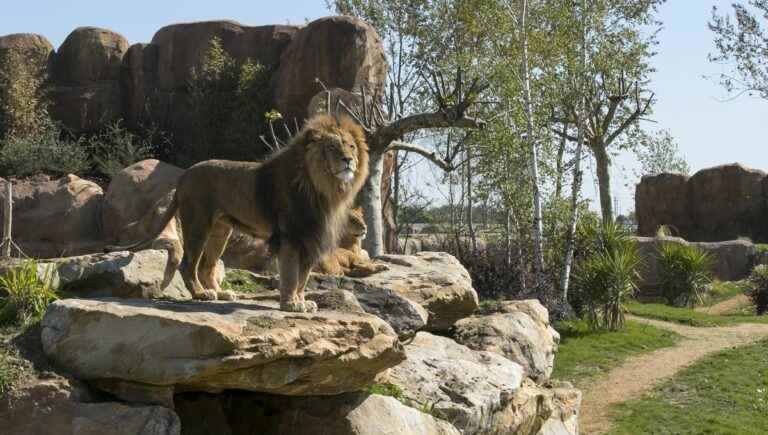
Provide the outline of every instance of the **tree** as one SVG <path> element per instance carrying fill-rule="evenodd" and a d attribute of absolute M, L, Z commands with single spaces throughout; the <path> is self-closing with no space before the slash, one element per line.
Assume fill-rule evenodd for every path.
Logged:
<path fill-rule="evenodd" d="M 641 166 L 641 173 L 638 175 L 653 175 L 663 173 L 678 173 L 687 175 L 690 171 L 689 165 L 680 154 L 678 146 L 671 134 L 668 130 L 660 130 L 653 134 L 644 133 L 639 137 L 640 143 L 635 150 L 636 155 Z"/>
<path fill-rule="evenodd" d="M 713 7 L 709 29 L 715 33 L 714 41 L 717 52 L 709 55 L 710 61 L 728 65 L 732 71 L 720 74 L 720 82 L 728 92 L 732 92 L 738 95 L 745 93 L 755 93 L 764 99 L 768 99 L 768 35 L 753 10 L 762 15 L 763 20 L 768 19 L 768 0 L 750 0 L 746 3 L 733 3 L 734 16 L 733 21 L 729 15 L 719 15 L 717 7 Z"/>
<path fill-rule="evenodd" d="M 647 62 L 653 54 L 652 48 L 657 42 L 653 31 L 646 37 L 644 27 L 657 28 L 661 24 L 652 17 L 662 0 L 597 0 L 589 4 L 587 23 L 591 33 L 588 56 L 590 60 L 590 69 L 587 73 L 588 80 L 584 93 L 586 101 L 584 134 L 586 143 L 595 159 L 601 209 L 603 220 L 607 222 L 614 220 L 609 167 L 611 163 L 610 153 L 612 148 L 632 148 L 635 144 L 630 135 L 637 132 L 637 123 L 650 113 L 655 95 L 648 89 L 649 75 L 653 70 Z M 568 132 L 565 126 L 576 126 L 577 111 L 573 101 L 562 101 L 553 120 L 561 124 L 557 133 L 573 141 L 578 139 L 572 132 Z"/>

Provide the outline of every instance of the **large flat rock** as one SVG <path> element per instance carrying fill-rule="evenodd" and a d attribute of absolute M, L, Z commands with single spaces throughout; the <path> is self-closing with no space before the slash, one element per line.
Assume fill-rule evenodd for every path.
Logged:
<path fill-rule="evenodd" d="M 322 312 L 311 314 L 288 313 L 245 302 L 182 302 L 108 299 L 94 300 L 66 299 L 52 303 L 42 320 L 42 340 L 44 353 L 61 367 L 83 380 L 110 380 L 171 389 L 175 392 L 188 391 L 218 392 L 229 388 L 285 395 L 328 395 L 361 390 L 377 380 L 380 373 L 404 360 L 405 354 L 395 332 L 386 322 L 371 315 L 359 313 Z"/>
<path fill-rule="evenodd" d="M 432 331 L 447 331 L 459 320 L 469 316 L 478 308 L 478 295 L 473 288 L 470 275 L 457 259 L 448 253 L 440 252 L 421 252 L 414 255 L 386 255 L 376 258 L 375 262 L 387 265 L 389 269 L 364 278 L 360 278 L 355 280 L 374 286 L 390 289 L 421 305 L 428 312 L 429 318 L 425 329 Z"/>

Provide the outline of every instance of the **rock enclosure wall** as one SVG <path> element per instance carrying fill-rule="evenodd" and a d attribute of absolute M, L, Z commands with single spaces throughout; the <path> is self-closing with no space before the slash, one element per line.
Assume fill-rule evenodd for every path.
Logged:
<path fill-rule="evenodd" d="M 662 174 L 644 177 L 637 186 L 635 197 L 639 236 L 654 236 L 660 224 L 671 226 L 676 235 L 690 241 L 709 242 L 731 240 L 746 236 L 755 242 L 768 242 L 768 179 L 763 171 L 747 168 L 739 164 L 731 164 L 704 169 L 689 177 L 678 174 Z"/>

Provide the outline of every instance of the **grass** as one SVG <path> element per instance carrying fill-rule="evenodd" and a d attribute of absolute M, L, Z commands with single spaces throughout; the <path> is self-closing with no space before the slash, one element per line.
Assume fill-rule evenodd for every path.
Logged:
<path fill-rule="evenodd" d="M 633 302 L 626 305 L 630 313 L 638 316 L 683 324 L 696 327 L 704 327 L 725 326 L 743 323 L 768 323 L 768 316 L 758 316 L 751 314 L 742 313 L 723 315 L 715 315 L 702 312 L 698 312 L 690 308 L 676 307 L 655 303 L 645 303 Z"/>
<path fill-rule="evenodd" d="M 639 399 L 617 405 L 613 410 L 616 434 L 764 434 L 768 423 L 768 340 L 753 345 L 728 350 L 703 358 Z"/>
<path fill-rule="evenodd" d="M 741 281 L 713 281 L 711 290 L 704 299 L 704 306 L 711 306 L 723 301 L 727 300 L 744 293 L 752 288 L 752 286 L 746 279 Z"/>
<path fill-rule="evenodd" d="M 244 293 L 258 293 L 266 290 L 265 286 L 258 282 L 256 282 L 252 274 L 248 271 L 236 269 L 227 269 L 222 286 L 224 289 Z"/>
<path fill-rule="evenodd" d="M 53 272 L 50 266 L 44 271 L 42 278 L 38 272 L 38 264 L 32 260 L 27 260 L 11 268 L 0 278 L 0 290 L 2 290 L 2 297 L 0 297 L 0 325 L 24 325 L 31 324 L 39 320 L 47 309 L 48 304 L 57 299 L 56 291 L 52 287 Z"/>
<path fill-rule="evenodd" d="M 631 356 L 674 345 L 679 336 L 673 332 L 631 321 L 627 321 L 623 329 L 616 331 L 591 331 L 583 320 L 577 322 L 558 322 L 555 327 L 561 335 L 561 343 L 555 358 L 555 364 L 553 378 L 576 382 L 583 381 L 607 371 L 617 366 Z"/>

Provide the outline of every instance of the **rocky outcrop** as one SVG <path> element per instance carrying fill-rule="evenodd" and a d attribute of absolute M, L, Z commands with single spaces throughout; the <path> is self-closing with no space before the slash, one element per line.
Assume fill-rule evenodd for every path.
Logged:
<path fill-rule="evenodd" d="M 47 66 L 51 60 L 54 53 L 53 47 L 49 40 L 42 35 L 27 33 L 18 33 L 4 36 L 0 36 L 0 55 L 4 52 L 10 50 L 16 51 L 26 57 L 29 61 L 33 61 L 39 63 L 43 66 Z"/>
<path fill-rule="evenodd" d="M 387 67 L 381 40 L 372 26 L 356 18 L 347 16 L 336 16 L 323 18 L 313 21 L 299 31 L 292 42 L 281 55 L 280 64 L 276 74 L 276 84 L 275 101 L 277 109 L 281 112 L 302 119 L 307 116 L 307 105 L 314 96 L 323 89 L 316 81 L 317 78 L 328 88 L 339 88 L 351 91 L 357 91 L 364 85 L 372 96 L 374 90 L 380 90 L 384 84 Z"/>
<path fill-rule="evenodd" d="M 189 435 L 226 434 L 295 435 L 372 435 L 391 434 L 424 435 L 459 435 L 459 431 L 449 423 L 435 418 L 416 409 L 409 407 L 390 397 L 360 393 L 353 393 L 330 397 L 289 397 L 269 396 L 243 392 L 227 392 L 217 396 L 201 394 L 183 394 L 176 397 L 176 410 L 181 418 L 185 433 Z"/>
<path fill-rule="evenodd" d="M 432 415 L 450 422 L 464 434 L 578 434 L 578 416 L 581 398 L 579 391 L 565 383 L 552 386 L 542 386 L 525 377 L 521 366 L 493 352 L 475 351 L 450 339 L 421 332 L 406 347 L 407 360 L 390 370 L 387 380 L 401 389 L 405 400 L 417 408 L 428 409 Z"/>
<path fill-rule="evenodd" d="M 514 433 L 515 427 L 519 422 L 510 414 L 515 412 L 512 402 L 515 393 L 521 386 L 523 379 L 523 371 L 521 366 L 491 352 L 474 351 L 445 337 L 436 336 L 420 331 L 406 347 L 407 360 L 390 370 L 388 381 L 398 386 L 403 392 L 404 397 L 415 404 L 429 409 L 433 415 L 451 422 L 464 433 Z"/>
<path fill-rule="evenodd" d="M 636 210 L 638 221 L 638 235 L 643 236 L 654 236 L 659 225 L 671 226 L 675 235 L 691 241 L 713 242 L 747 237 L 756 242 L 768 242 L 768 231 L 764 224 L 768 214 L 768 180 L 764 171 L 747 168 L 739 164 L 729 164 L 701 170 L 689 178 L 681 175 L 665 174 L 643 177 L 636 189 Z"/>
<path fill-rule="evenodd" d="M 475 350 L 489 351 L 501 355 L 523 366 L 525 375 L 540 383 L 547 382 L 554 367 L 554 360 L 560 337 L 558 333 L 551 327 L 547 310 L 538 300 L 522 300 L 501 303 L 497 313 L 486 315 L 477 315 L 457 321 L 453 336 L 457 342 Z"/>
<path fill-rule="evenodd" d="M 52 115 L 74 131 L 93 131 L 108 123 L 123 117 L 123 98 L 120 85 L 120 74 L 123 57 L 129 47 L 128 41 L 121 35 L 109 30 L 92 27 L 82 27 L 72 31 L 57 52 L 53 70 L 54 81 Z"/>
<path fill-rule="evenodd" d="M 59 434 L 64 435 L 100 435 L 108 433 L 118 435 L 179 435 L 181 431 L 181 424 L 176 414 L 170 409 L 158 406 L 145 406 L 129 405 L 117 402 L 97 402 L 91 395 L 88 389 L 79 382 L 61 378 L 52 378 L 38 381 L 16 388 L 0 397 L 0 423 L 3 433 L 33 435 Z"/>
<path fill-rule="evenodd" d="M 659 279 L 661 270 L 658 258 L 658 249 L 662 243 L 673 243 L 697 246 L 711 255 L 713 261 L 712 272 L 714 277 L 723 281 L 738 281 L 748 276 L 757 260 L 757 249 L 754 244 L 746 240 L 735 240 L 720 242 L 691 242 L 675 237 L 636 237 L 640 254 L 643 261 L 641 276 L 640 287 L 644 294 L 652 295 L 658 293 Z"/>
<path fill-rule="evenodd" d="M 433 331 L 445 331 L 451 328 L 457 321 L 470 315 L 478 308 L 478 296 L 472 286 L 471 279 L 467 271 L 455 257 L 443 252 L 421 252 L 412 256 L 396 255 L 386 255 L 376 258 L 374 262 L 386 265 L 389 269 L 364 278 L 357 279 L 361 282 L 378 287 L 388 288 L 421 305 L 427 312 L 429 317 L 426 329 Z"/>
<path fill-rule="evenodd" d="M 13 182 L 13 228 L 14 240 L 28 256 L 46 258 L 67 255 L 77 255 L 101 250 L 103 246 L 101 235 L 100 209 L 103 198 L 103 190 L 96 184 L 73 175 L 69 175 L 59 179 L 52 179 L 42 176 Z M 0 200 L 4 201 L 5 189 L 0 190 Z"/>
<path fill-rule="evenodd" d="M 68 299 L 52 303 L 42 321 L 42 345 L 46 355 L 58 365 L 82 380 L 116 380 L 164 388 L 174 391 L 216 391 L 236 389 L 287 395 L 328 395 L 360 390 L 375 381 L 380 373 L 404 360 L 403 350 L 392 328 L 380 319 L 366 314 L 330 312 L 299 314 L 267 309 L 257 304 L 243 302 L 211 303 L 189 302 L 164 302 L 144 300 L 80 300 Z"/>

